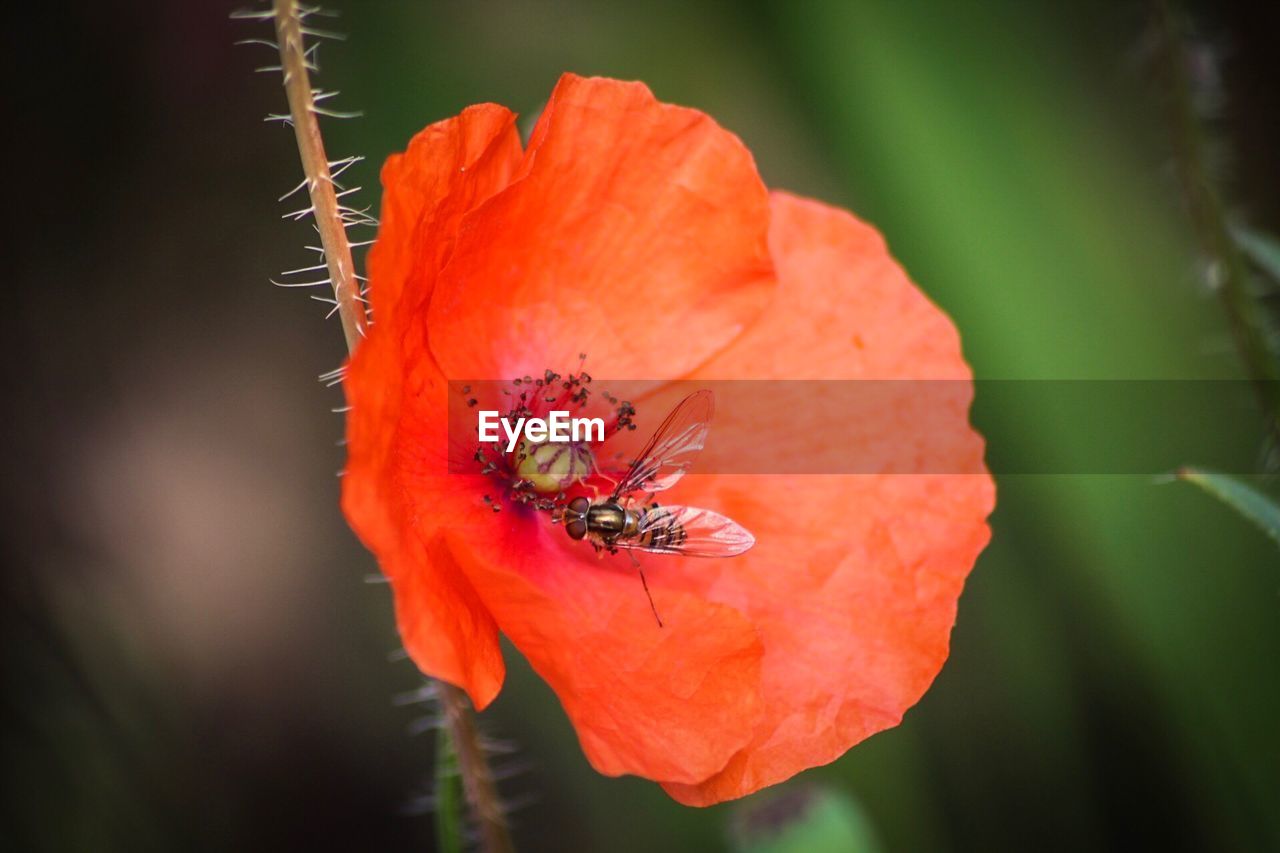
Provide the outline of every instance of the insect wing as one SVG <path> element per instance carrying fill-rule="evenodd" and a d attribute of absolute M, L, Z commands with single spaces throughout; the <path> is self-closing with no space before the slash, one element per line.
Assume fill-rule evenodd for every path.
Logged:
<path fill-rule="evenodd" d="M 613 499 L 632 493 L 653 493 L 670 488 L 685 474 L 705 445 L 713 410 L 713 394 L 706 389 L 689 395 L 669 414 L 638 455 L 612 494 Z"/>
<path fill-rule="evenodd" d="M 637 536 L 613 543 L 619 548 L 702 557 L 730 557 L 744 553 L 755 544 L 755 537 L 737 522 L 711 510 L 677 505 L 661 505 L 647 510 L 639 523 Z"/>

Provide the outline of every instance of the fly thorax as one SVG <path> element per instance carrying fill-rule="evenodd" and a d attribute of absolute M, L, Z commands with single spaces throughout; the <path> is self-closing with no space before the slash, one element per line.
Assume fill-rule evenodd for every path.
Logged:
<path fill-rule="evenodd" d="M 604 502 L 590 507 L 587 518 L 588 528 L 591 532 L 600 534 L 609 537 L 614 537 L 626 534 L 630 513 L 621 506 L 613 502 Z"/>

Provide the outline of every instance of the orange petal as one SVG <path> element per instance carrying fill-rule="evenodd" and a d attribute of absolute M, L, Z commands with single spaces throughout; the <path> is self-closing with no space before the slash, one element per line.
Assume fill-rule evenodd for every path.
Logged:
<path fill-rule="evenodd" d="M 431 302 L 432 349 L 446 375 L 454 379 L 497 379 L 572 366 L 585 351 L 589 372 L 610 377 L 660 378 L 684 373 L 724 346 L 756 317 L 774 287 L 767 243 L 768 198 L 750 155 L 738 139 L 699 111 L 662 104 L 642 84 L 564 75 L 550 99 L 533 134 L 524 163 L 513 184 L 466 217 L 454 252 Z"/>
<path fill-rule="evenodd" d="M 414 136 L 405 152 L 389 156 L 380 174 L 384 190 L 377 241 L 368 254 L 374 315 L 382 323 L 398 308 L 402 317 L 424 309 L 439 273 L 454 248 L 461 217 L 509 183 L 523 156 L 513 113 L 499 105 L 485 104 L 468 107 L 459 116 L 432 124 Z M 411 298 L 404 306 L 396 306 L 403 292 Z"/>
<path fill-rule="evenodd" d="M 754 531 L 757 547 L 712 574 L 681 572 L 672 581 L 685 590 L 737 608 L 755 624 L 764 647 L 762 686 L 765 713 L 748 744 L 722 771 L 696 785 L 666 781 L 665 790 L 684 804 L 705 805 L 744 795 L 831 760 L 871 734 L 895 725 L 927 688 L 947 657 L 949 636 L 964 579 L 990 536 L 985 519 L 995 503 L 991 477 L 981 474 L 690 477 L 678 487 L 678 501 L 718 509 Z M 843 211 L 775 193 L 770 237 L 780 281 L 777 303 L 753 328 L 695 374 L 701 378 L 962 379 L 969 376 L 953 325 L 911 283 L 889 257 L 878 234 Z M 981 471 L 982 442 L 960 409 L 944 430 L 956 438 L 946 446 L 955 467 L 934 470 Z M 796 413 L 796 423 L 812 430 L 823 415 L 816 410 Z"/>
<path fill-rule="evenodd" d="M 639 578 L 625 554 L 598 560 L 585 542 L 569 541 L 563 530 L 530 513 L 519 536 L 450 536 L 450 545 L 485 604 L 511 640 L 558 695 L 574 725 L 586 756 L 599 772 L 609 775 L 630 774 L 695 783 L 720 770 L 751 738 L 762 712 L 759 695 L 761 647 L 754 628 L 736 609 L 672 588 L 661 573 L 649 575 L 649 585 L 666 627 L 658 626 Z M 501 513 L 516 516 L 518 508 Z"/>
<path fill-rule="evenodd" d="M 408 652 L 424 672 L 467 688 L 478 707 L 486 705 L 496 695 L 504 673 L 495 624 L 460 571 L 435 540 L 444 514 L 431 505 L 430 488 L 406 488 L 407 477 L 426 485 L 444 472 L 446 388 L 426 346 L 425 308 L 440 269 L 455 244 L 458 223 L 465 212 L 507 184 L 520 159 L 520 148 L 512 114 L 501 107 L 482 105 L 421 131 L 405 153 L 391 157 L 383 169 L 385 192 L 378 240 L 370 255 L 371 294 L 376 321 L 350 363 L 344 385 L 351 410 L 347 423 L 348 462 L 343 482 L 342 506 L 350 524 L 379 562 L 395 588 L 398 623 Z"/>

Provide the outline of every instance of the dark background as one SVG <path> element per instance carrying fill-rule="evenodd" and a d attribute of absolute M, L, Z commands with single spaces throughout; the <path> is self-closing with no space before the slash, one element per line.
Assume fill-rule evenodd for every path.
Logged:
<path fill-rule="evenodd" d="M 3 649 L 3 811 L 0 839 L 28 849 L 430 849 L 433 834 L 420 797 L 430 786 L 432 736 L 411 734 L 428 709 L 391 701 L 422 683 L 397 649 L 388 593 L 337 511 L 341 393 L 315 380 L 343 358 L 340 329 L 304 291 L 272 288 L 267 277 L 311 263 L 309 227 L 280 219 L 292 206 L 275 201 L 300 178 L 291 131 L 261 119 L 285 106 L 269 50 L 231 44 L 270 29 L 227 20 L 230 5 L 152 2 L 28 5 L 6 33 L 8 271 L 4 316 Z M 534 114 L 563 69 L 646 80 L 661 99 L 704 108 L 751 146 L 766 182 L 849 207 L 879 226 L 916 281 L 956 319 L 978 376 L 990 379 L 1221 379 L 1241 376 L 1219 305 L 1205 287 L 1173 176 L 1143 3 L 708 2 L 503 2 L 335 3 L 346 42 L 322 47 L 319 81 L 365 118 L 325 125 L 330 152 L 369 158 L 350 173 L 376 208 L 376 166 L 423 125 L 485 99 Z M 950 663 L 906 722 L 807 777 L 855 802 L 884 849 L 1280 849 L 1280 559 L 1258 531 L 1190 487 L 1133 476 L 1003 476 L 990 545 L 963 597 Z M 550 691 L 514 655 L 506 689 L 484 722 L 526 769 L 505 782 L 521 850 L 723 849 L 737 804 L 695 811 L 672 804 L 652 783 L 594 775 Z M 1280 232 L 1280 5 L 1195 3 L 1197 80 L 1221 185 L 1233 211 L 1256 226 Z M 1038 410 L 983 408 L 981 429 L 1020 470 L 1084 470 L 1101 437 L 1131 428 L 1123 412 L 1097 411 L 1098 429 L 1084 436 Z M 1194 445 L 1215 446 L 1234 411 L 1177 427 Z M 1233 455 L 1255 449 L 1232 429 Z"/>

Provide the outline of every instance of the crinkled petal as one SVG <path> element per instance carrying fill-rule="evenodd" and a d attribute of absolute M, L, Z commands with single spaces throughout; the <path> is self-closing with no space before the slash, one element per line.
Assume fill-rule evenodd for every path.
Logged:
<path fill-rule="evenodd" d="M 907 475 L 691 476 L 678 487 L 680 502 L 716 508 L 753 530 L 758 544 L 746 555 L 719 563 L 715 572 L 677 572 L 669 580 L 688 592 L 734 606 L 756 626 L 765 649 L 762 686 L 765 712 L 750 742 L 722 771 L 695 785 L 666 781 L 665 789 L 683 804 L 704 805 L 739 797 L 834 759 L 865 737 L 897 724 L 906 710 L 918 701 L 945 661 L 963 581 L 990 536 L 986 518 L 994 505 L 994 485 L 980 463 L 984 445 L 961 408 L 936 428 L 952 438 L 929 449 L 954 454 L 931 473 Z M 879 234 L 843 211 L 782 194 L 773 195 L 771 241 L 779 276 L 779 298 L 759 323 L 697 373 L 704 378 L 963 379 L 969 376 L 954 327 L 912 284 L 888 255 Z M 823 423 L 821 406 L 795 412 L 795 429 L 838 430 L 839 424 Z M 894 415 L 886 412 L 884 425 L 892 427 Z"/>
<path fill-rule="evenodd" d="M 697 782 L 720 770 L 751 739 L 762 712 L 759 694 L 762 649 L 753 625 L 734 608 L 671 587 L 657 577 L 648 580 L 665 627 L 659 627 L 635 568 L 625 554 L 598 559 L 587 543 L 570 541 L 562 530 L 531 514 L 514 522 L 521 535 L 473 537 L 458 533 L 449 542 L 473 585 L 508 637 L 559 696 L 576 730 L 586 756 L 597 770 L 608 775 L 634 774 L 649 778 Z M 514 507 L 501 515 L 518 515 L 522 510 Z"/>
<path fill-rule="evenodd" d="M 416 136 L 405 153 L 390 158 L 382 171 L 385 189 L 379 238 L 370 255 L 371 292 L 375 322 L 350 363 L 344 384 L 350 409 L 347 424 L 348 459 L 343 484 L 342 507 L 352 527 L 377 558 L 395 591 L 398 623 L 407 651 L 424 672 L 467 688 L 478 707 L 487 704 L 499 690 L 504 673 L 496 625 L 465 578 L 438 543 L 438 529 L 449 514 L 433 502 L 432 490 L 418 487 L 444 475 L 446 386 L 429 353 L 424 310 L 440 269 L 452 250 L 461 215 L 508 184 L 522 156 L 512 114 L 499 106 L 481 105 L 427 128 Z"/>
<path fill-rule="evenodd" d="M 665 378 L 686 372 L 726 345 L 757 316 L 774 287 L 767 242 L 768 197 L 749 153 L 739 140 L 699 111 L 658 103 L 644 84 L 564 75 L 542 113 L 518 176 L 509 187 L 465 218 L 456 248 L 431 301 L 432 351 L 451 379 L 501 379 L 574 363 L 583 352 L 591 373 L 618 378 Z"/>
<path fill-rule="evenodd" d="M 482 104 L 469 107 L 456 117 L 434 123 L 414 136 L 405 152 L 391 155 L 382 167 L 381 180 L 384 189 L 377 240 L 369 255 L 373 310 L 380 323 L 393 318 L 425 322 L 425 307 L 441 270 L 454 248 L 462 216 L 509 184 L 521 161 L 522 151 L 513 113 L 498 105 Z M 402 294 L 410 296 L 403 306 L 397 305 Z"/>

